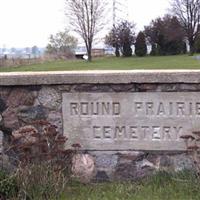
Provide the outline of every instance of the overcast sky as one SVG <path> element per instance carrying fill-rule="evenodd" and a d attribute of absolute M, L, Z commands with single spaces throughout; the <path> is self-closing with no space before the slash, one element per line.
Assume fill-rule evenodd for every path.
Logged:
<path fill-rule="evenodd" d="M 0 0 L 0 47 L 26 47 L 36 45 L 43 48 L 47 44 L 49 35 L 65 29 L 67 21 L 64 14 L 64 10 L 65 0 Z M 129 20 L 134 21 L 137 25 L 137 30 L 143 29 L 143 25 L 148 25 L 151 20 L 159 16 L 163 16 L 167 11 L 169 7 L 169 0 L 128 0 L 128 5 L 127 7 Z M 123 3 L 126 0 L 117 0 Z"/>

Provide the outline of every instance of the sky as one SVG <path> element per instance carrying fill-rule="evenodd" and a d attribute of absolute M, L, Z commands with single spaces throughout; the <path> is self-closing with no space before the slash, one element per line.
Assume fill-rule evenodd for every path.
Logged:
<path fill-rule="evenodd" d="M 17 47 L 31 47 L 35 45 L 39 47 L 44 47 L 47 45 L 49 36 L 50 34 L 54 34 L 59 31 L 63 31 L 67 26 L 67 19 L 64 13 L 65 7 L 65 0 L 0 0 L 0 48 L 4 47 L 8 48 Z M 149 24 L 151 20 L 164 15 L 169 7 L 169 0 L 118 0 L 122 4 L 127 1 L 126 8 L 129 20 L 135 22 L 137 30 L 142 30 L 144 26 Z"/>

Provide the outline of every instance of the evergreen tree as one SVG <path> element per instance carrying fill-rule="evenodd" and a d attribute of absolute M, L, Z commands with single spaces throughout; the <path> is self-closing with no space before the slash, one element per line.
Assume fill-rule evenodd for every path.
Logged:
<path fill-rule="evenodd" d="M 162 18 L 158 18 L 152 21 L 149 26 L 146 26 L 144 31 L 148 41 L 152 46 L 152 50 L 153 50 L 152 54 L 155 55 L 155 51 L 157 55 L 171 55 L 180 54 L 185 52 L 185 43 L 184 45 L 185 38 L 185 34 L 180 23 L 176 17 L 168 15 L 167 15 Z"/>
<path fill-rule="evenodd" d="M 147 48 L 145 36 L 143 32 L 139 32 L 139 33 L 136 39 L 135 48 L 135 53 L 136 55 L 141 57 L 146 55 L 147 53 Z"/>
<path fill-rule="evenodd" d="M 128 43 L 124 43 L 123 46 L 123 48 L 122 53 L 124 57 L 131 57 L 132 55 L 132 49 L 130 45 L 130 43 L 126 42 Z"/>
<path fill-rule="evenodd" d="M 195 42 L 195 51 L 196 53 L 200 53 L 200 37 L 198 37 Z"/>

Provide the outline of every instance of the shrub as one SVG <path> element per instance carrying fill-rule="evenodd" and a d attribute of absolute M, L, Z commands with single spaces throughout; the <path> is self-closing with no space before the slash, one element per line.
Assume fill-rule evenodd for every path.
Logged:
<path fill-rule="evenodd" d="M 122 52 L 124 57 L 131 57 L 132 55 L 132 49 L 129 43 L 124 43 L 123 47 L 123 51 Z"/>
<path fill-rule="evenodd" d="M 185 140 L 186 147 L 189 154 L 191 154 L 195 168 L 197 173 L 197 177 L 200 178 L 200 153 L 199 155 L 200 149 L 200 142 L 199 144 L 200 138 L 200 131 L 196 131 L 192 132 L 192 134 L 184 135 L 183 135 L 179 138 L 181 138 Z"/>
<path fill-rule="evenodd" d="M 11 148 L 10 150 L 14 156 L 16 165 L 17 165 L 16 176 L 17 183 L 19 187 L 19 193 L 18 198 L 21 199 L 26 199 L 24 198 L 42 200 L 59 199 L 60 196 L 66 184 L 69 179 L 69 174 L 71 167 L 71 159 L 74 151 L 65 149 L 65 143 L 67 140 L 67 138 L 57 132 L 57 127 L 45 121 L 38 121 L 29 126 L 23 127 L 16 131 L 12 135 L 13 137 L 11 141 Z"/>
<path fill-rule="evenodd" d="M 143 32 L 139 32 L 139 33 L 136 39 L 135 48 L 135 53 L 136 55 L 141 57 L 146 55 L 147 53 L 147 48 L 146 43 L 145 36 Z"/>
<path fill-rule="evenodd" d="M 3 200 L 9 199 L 17 195 L 18 190 L 17 183 L 15 175 L 13 175 L 9 174 L 2 170 L 0 170 L 0 199 Z"/>

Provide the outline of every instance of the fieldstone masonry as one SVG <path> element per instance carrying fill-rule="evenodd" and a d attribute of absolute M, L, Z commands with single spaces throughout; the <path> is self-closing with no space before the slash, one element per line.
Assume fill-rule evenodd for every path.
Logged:
<path fill-rule="evenodd" d="M 0 138 L 1 145 L 7 145 L 9 136 L 21 127 L 29 125 L 32 121 L 44 119 L 56 125 L 60 133 L 66 135 L 69 139 L 68 148 L 71 144 L 80 142 L 83 154 L 89 154 L 94 160 L 95 166 L 92 179 L 97 181 L 122 180 L 133 180 L 150 175 L 159 170 L 179 171 L 185 169 L 192 169 L 193 165 L 192 158 L 184 151 L 186 150 L 184 142 L 180 139 L 180 135 L 196 130 L 200 130 L 200 70 L 192 71 L 109 71 L 69 72 L 4 73 L 0 74 L 0 130 L 3 134 Z"/>

